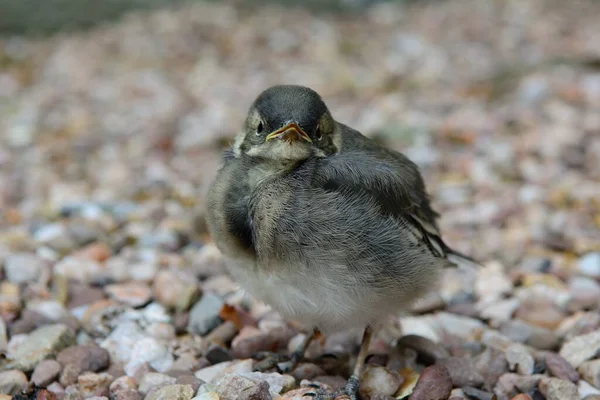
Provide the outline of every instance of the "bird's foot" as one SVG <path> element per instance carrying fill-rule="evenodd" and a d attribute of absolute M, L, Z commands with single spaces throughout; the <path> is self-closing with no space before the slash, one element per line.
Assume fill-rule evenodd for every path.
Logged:
<path fill-rule="evenodd" d="M 359 400 L 358 394 L 359 386 L 360 386 L 359 379 L 356 375 L 352 375 L 348 380 L 345 386 L 337 391 L 330 393 L 328 393 L 322 389 L 320 389 L 315 392 L 308 392 L 303 396 L 311 397 L 315 400 L 332 400 L 342 396 L 347 396 L 351 400 Z"/>
<path fill-rule="evenodd" d="M 276 367 L 280 373 L 288 373 L 294 370 L 299 362 L 303 357 L 302 352 L 297 351 L 289 355 L 290 356 L 273 352 L 263 352 L 255 354 L 254 358 L 260 361 L 254 366 L 254 371 L 263 372 Z"/>

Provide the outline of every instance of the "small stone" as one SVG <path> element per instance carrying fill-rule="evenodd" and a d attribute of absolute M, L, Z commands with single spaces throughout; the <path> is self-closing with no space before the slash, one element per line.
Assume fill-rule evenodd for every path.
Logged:
<path fill-rule="evenodd" d="M 587 396 L 599 396 L 600 398 L 600 390 L 596 387 L 591 385 L 587 382 L 584 380 L 580 380 L 578 383 L 578 389 L 579 395 L 581 399 L 586 399 Z"/>
<path fill-rule="evenodd" d="M 281 327 L 276 328 L 266 331 L 261 330 L 251 326 L 244 326 L 233 340 L 231 344 L 232 355 L 236 358 L 247 358 L 261 351 L 276 351 L 284 348 L 293 335 L 293 330 Z"/>
<path fill-rule="evenodd" d="M 233 358 L 230 352 L 226 349 L 216 344 L 211 344 L 206 352 L 205 356 L 212 364 L 216 364 L 227 361 L 231 361 Z"/>
<path fill-rule="evenodd" d="M 183 385 L 187 385 L 191 386 L 195 394 L 197 392 L 201 385 L 205 383 L 205 382 L 197 378 L 193 375 L 184 375 L 177 377 L 176 384 Z"/>
<path fill-rule="evenodd" d="M 103 280 L 106 272 L 104 266 L 99 262 L 85 258 L 68 256 L 57 262 L 53 269 L 54 274 L 63 276 L 71 280 L 81 283 L 91 283 Z"/>
<path fill-rule="evenodd" d="M 299 363 L 294 370 L 291 371 L 291 375 L 299 382 L 305 379 L 307 380 L 311 380 L 318 376 L 325 375 L 325 371 L 319 366 L 315 364 L 311 363 Z"/>
<path fill-rule="evenodd" d="M 571 382 L 557 378 L 551 378 L 545 377 L 540 380 L 538 387 L 540 391 L 545 397 L 548 400 L 577 400 L 579 399 L 577 386 Z"/>
<path fill-rule="evenodd" d="M 110 384 L 113 380 L 112 376 L 106 373 L 98 373 L 86 372 L 77 377 L 77 384 L 78 390 L 84 397 L 109 395 L 109 388 Z"/>
<path fill-rule="evenodd" d="M 75 336 L 73 330 L 62 324 L 52 324 L 37 329 L 30 334 L 25 341 L 14 350 L 9 352 L 6 356 L 13 362 L 9 363 L 15 368 L 25 371 L 32 371 L 39 362 L 45 359 L 55 355 L 61 350 L 75 342 Z"/>
<path fill-rule="evenodd" d="M 59 223 L 55 223 L 53 224 L 48 224 L 41 227 L 34 233 L 34 238 L 38 243 L 49 247 L 52 249 L 61 253 L 68 253 L 75 247 L 75 243 L 68 230 L 65 226 Z"/>
<path fill-rule="evenodd" d="M 39 279 L 42 271 L 45 267 L 45 262 L 40 258 L 34 254 L 28 253 L 14 253 L 8 255 L 4 261 L 4 269 L 6 278 L 9 282 L 18 284 L 32 282 Z"/>
<path fill-rule="evenodd" d="M 0 394 L 15 395 L 19 393 L 26 388 L 28 384 L 28 380 L 26 375 L 22 371 L 14 370 L 9 370 L 7 371 L 0 372 Z"/>
<path fill-rule="evenodd" d="M 578 270 L 581 274 L 589 276 L 595 278 L 600 278 L 600 252 L 595 252 L 591 253 L 588 253 L 579 258 L 577 265 Z"/>
<path fill-rule="evenodd" d="M 419 378 L 408 400 L 447 400 L 452 390 L 452 381 L 449 372 L 444 366 L 438 365 L 433 365 L 424 369 Z"/>
<path fill-rule="evenodd" d="M 236 400 L 271 400 L 272 396 L 269 390 L 269 384 L 264 381 L 259 381 L 255 386 L 243 391 L 237 398 Z"/>
<path fill-rule="evenodd" d="M 499 378 L 494 388 L 494 392 L 501 398 L 512 397 L 519 393 L 528 393 L 536 389 L 540 380 L 545 375 L 539 375 L 541 374 L 524 376 L 513 373 L 506 373 Z"/>
<path fill-rule="evenodd" d="M 7 327 L 5 322 L 2 316 L 0 314 L 0 353 L 4 353 L 7 349 L 8 344 Z"/>
<path fill-rule="evenodd" d="M 477 275 L 475 283 L 475 293 L 479 299 L 494 299 L 501 298 L 504 294 L 511 293 L 513 286 L 512 282 L 505 273 L 504 268 L 499 262 L 493 262 L 477 270 Z"/>
<path fill-rule="evenodd" d="M 143 398 L 142 396 L 137 390 L 133 389 L 126 389 L 118 391 L 111 397 L 111 399 L 118 400 L 140 400 Z"/>
<path fill-rule="evenodd" d="M 475 360 L 475 367 L 479 373 L 484 377 L 483 388 L 488 391 L 492 390 L 494 386 L 500 377 L 501 376 L 509 371 L 509 367 L 507 361 L 503 352 L 499 350 L 489 347 L 478 355 Z"/>
<path fill-rule="evenodd" d="M 137 389 L 137 383 L 134 378 L 127 376 L 121 376 L 116 379 L 110 384 L 109 388 L 111 395 L 119 391 L 127 390 L 132 389 Z"/>
<path fill-rule="evenodd" d="M 161 388 L 146 395 L 145 400 L 190 400 L 194 395 L 194 391 L 190 385 L 169 385 Z"/>
<path fill-rule="evenodd" d="M 600 388 L 600 359 L 595 359 L 595 360 L 583 362 L 578 368 L 579 373 L 581 374 L 582 378 L 593 386 Z"/>
<path fill-rule="evenodd" d="M 143 394 L 147 394 L 154 389 L 160 388 L 169 385 L 174 385 L 176 382 L 176 378 L 164 374 L 152 372 L 148 372 L 140 379 L 138 388 L 139 392 Z"/>
<path fill-rule="evenodd" d="M 568 317 L 557 327 L 556 332 L 559 336 L 564 337 L 567 341 L 577 336 L 589 333 L 599 328 L 600 326 L 600 313 L 594 312 L 576 312 L 576 313 Z"/>
<path fill-rule="evenodd" d="M 192 308 L 190 312 L 188 327 L 188 331 L 198 335 L 203 336 L 212 330 L 222 322 L 219 313 L 224 303 L 220 297 L 211 293 L 205 293 L 197 303 Z"/>
<path fill-rule="evenodd" d="M 593 332 L 575 337 L 564 343 L 559 353 L 563 358 L 569 362 L 572 366 L 576 368 L 584 362 L 594 357 L 600 350 L 600 330 L 598 330 Z"/>
<path fill-rule="evenodd" d="M 484 378 L 475 366 L 475 360 L 470 357 L 449 357 L 439 361 L 438 364 L 445 367 L 449 373 L 452 381 L 453 386 L 457 387 L 468 386 L 479 386 L 483 384 Z"/>
<path fill-rule="evenodd" d="M 249 378 L 235 374 L 229 374 L 224 376 L 216 383 L 217 387 L 216 391 L 219 396 L 221 400 L 236 400 L 243 392 L 252 388 L 256 386 L 256 382 Z"/>
<path fill-rule="evenodd" d="M 284 374 L 274 373 L 251 372 L 249 373 L 243 373 L 238 375 L 250 379 L 257 383 L 261 381 L 265 381 L 269 384 L 271 392 L 279 393 L 286 392 L 294 388 L 295 384 L 295 380 L 292 376 Z"/>
<path fill-rule="evenodd" d="M 494 302 L 482 308 L 480 312 L 480 316 L 485 319 L 491 321 L 496 324 L 508 321 L 511 319 L 514 313 L 518 308 L 520 304 L 519 299 L 512 297 L 512 298 L 500 300 Z"/>
<path fill-rule="evenodd" d="M 200 393 L 193 398 L 192 400 L 220 400 L 220 399 L 219 395 L 215 392 L 210 391 L 212 392 L 206 392 Z M 245 395 L 244 394 L 243 392 L 241 396 Z M 271 398 L 270 396 L 269 399 Z M 261 399 L 256 399 L 259 400 Z"/>
<path fill-rule="evenodd" d="M 520 394 L 519 394 L 511 398 L 513 399 L 510 400 L 532 400 L 532 397 L 527 394 L 522 394 L 524 393 Z"/>
<path fill-rule="evenodd" d="M 565 312 L 557 307 L 552 303 L 548 302 L 526 301 L 527 302 L 522 302 L 515 314 L 515 318 L 520 319 L 538 327 L 550 329 L 555 329 L 563 320 L 566 316 Z"/>
<path fill-rule="evenodd" d="M 125 366 L 125 372 L 130 376 L 134 375 L 136 369 L 142 364 L 147 363 L 158 372 L 167 372 L 172 366 L 174 361 L 173 356 L 164 343 L 154 338 L 143 338 L 135 343 L 131 352 L 131 357 L 129 361 Z"/>
<path fill-rule="evenodd" d="M 576 383 L 579 379 L 579 374 L 564 358 L 557 354 L 548 352 L 545 355 L 544 359 L 547 367 L 550 373 L 554 376 L 558 378 L 568 380 Z"/>
<path fill-rule="evenodd" d="M 600 284 L 593 279 L 588 277 L 574 276 L 569 282 L 569 293 L 571 297 L 571 300 L 569 304 L 569 309 L 574 310 L 579 310 L 591 308 L 595 308 L 600 305 Z"/>
<path fill-rule="evenodd" d="M 467 386 L 466 386 L 462 388 L 464 393 L 469 399 L 478 400 L 493 400 L 494 395 L 491 393 L 471 387 Z"/>
<path fill-rule="evenodd" d="M 519 374 L 524 375 L 529 375 L 533 374 L 534 369 L 535 365 L 535 361 L 532 355 L 528 352 L 527 348 L 522 345 L 518 344 L 513 344 L 507 348 L 505 352 L 505 356 L 511 370 L 515 370 L 516 369 Z"/>
<path fill-rule="evenodd" d="M 58 377 L 62 369 L 61 365 L 58 361 L 54 360 L 43 360 L 36 366 L 33 373 L 31 377 L 31 381 L 35 384 L 39 386 L 45 387 L 47 386 Z"/>
<path fill-rule="evenodd" d="M 432 364 L 439 360 L 450 356 L 449 352 L 441 345 L 427 338 L 415 335 L 406 335 L 399 339 L 396 346 L 400 349 L 405 348 L 409 348 L 414 350 L 418 353 L 419 360 L 426 364 Z"/>
<path fill-rule="evenodd" d="M 484 329 L 484 324 L 477 319 L 444 312 L 440 312 L 437 316 L 437 321 L 440 328 L 448 334 L 462 338 L 466 340 L 476 340 Z"/>
<path fill-rule="evenodd" d="M 77 345 L 66 348 L 59 352 L 56 358 L 58 362 L 64 366 L 69 365 L 75 366 L 79 373 L 88 371 L 91 372 L 96 372 L 107 368 L 109 364 L 109 354 L 107 350 L 95 345 Z"/>
<path fill-rule="evenodd" d="M 70 309 L 82 306 L 91 304 L 97 301 L 104 300 L 105 296 L 104 291 L 100 288 L 94 287 L 90 285 L 73 282 L 70 282 L 68 286 L 69 300 L 68 298 L 67 308 Z"/>
<path fill-rule="evenodd" d="M 238 360 L 220 363 L 215 365 L 203 368 L 199 370 L 194 374 L 197 378 L 209 383 L 214 383 L 220 379 L 223 375 L 230 374 L 241 374 L 253 372 L 253 359 L 246 359 L 244 360 Z"/>
<path fill-rule="evenodd" d="M 370 397 L 377 393 L 379 394 L 391 396 L 397 392 L 403 382 L 403 378 L 395 372 L 390 371 L 383 367 L 378 366 L 366 365 L 361 375 L 360 382 L 360 392 L 362 396 Z"/>
<path fill-rule="evenodd" d="M 287 400 L 306 400 L 306 394 L 309 393 L 314 393 L 316 389 L 309 387 L 300 387 L 302 388 L 295 389 L 287 392 L 282 395 L 281 398 Z"/>
<path fill-rule="evenodd" d="M 515 319 L 514 320 L 510 320 L 503 324 L 500 330 L 502 334 L 513 340 L 541 350 L 553 350 L 558 346 L 560 339 L 558 335 L 551 330 L 534 326 L 521 320 Z"/>
<path fill-rule="evenodd" d="M 146 284 L 138 282 L 133 282 L 127 283 L 109 285 L 105 287 L 105 291 L 110 297 L 119 302 L 133 307 L 139 307 L 148 303 L 152 297 L 152 291 Z"/>
<path fill-rule="evenodd" d="M 174 309 L 179 312 L 187 311 L 200 294 L 198 283 L 193 275 L 184 273 L 183 271 L 168 270 L 159 272 L 154 280 L 153 289 L 156 299 L 164 306 L 170 309 Z"/>

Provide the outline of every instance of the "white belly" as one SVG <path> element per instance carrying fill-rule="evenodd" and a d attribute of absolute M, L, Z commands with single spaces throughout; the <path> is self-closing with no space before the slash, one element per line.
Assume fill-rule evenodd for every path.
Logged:
<path fill-rule="evenodd" d="M 331 275 L 331 271 L 336 268 L 328 268 L 329 272 L 328 276 L 321 274 L 307 277 L 301 273 L 306 270 L 302 268 L 285 268 L 288 274 L 257 272 L 250 264 L 237 261 L 229 260 L 228 266 L 231 273 L 240 286 L 248 292 L 251 296 L 268 304 L 278 311 L 285 319 L 297 321 L 304 325 L 307 329 L 318 327 L 324 334 L 358 327 L 362 328 L 368 324 L 373 324 L 402 306 L 402 296 L 385 296 L 377 295 L 367 286 L 358 284 L 350 288 L 343 290 L 335 274 Z"/>

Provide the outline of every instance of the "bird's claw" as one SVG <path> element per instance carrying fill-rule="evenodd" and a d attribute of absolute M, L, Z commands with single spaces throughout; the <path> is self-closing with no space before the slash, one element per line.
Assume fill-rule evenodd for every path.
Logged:
<path fill-rule="evenodd" d="M 339 397 L 343 396 L 347 396 L 351 400 L 358 400 L 359 378 L 353 374 L 348 380 L 345 386 L 339 390 L 331 393 L 329 393 L 322 389 L 320 389 L 315 392 L 307 392 L 302 396 L 307 396 L 311 397 L 315 400 L 333 400 Z M 310 385 L 313 387 L 315 385 Z"/>
<path fill-rule="evenodd" d="M 272 368 L 277 368 L 280 373 L 288 373 L 294 370 L 298 363 L 302 358 L 303 355 L 296 352 L 293 353 L 289 356 L 278 353 L 270 352 L 261 352 L 256 354 L 252 357 L 260 361 L 254 366 L 254 371 L 263 372 Z"/>

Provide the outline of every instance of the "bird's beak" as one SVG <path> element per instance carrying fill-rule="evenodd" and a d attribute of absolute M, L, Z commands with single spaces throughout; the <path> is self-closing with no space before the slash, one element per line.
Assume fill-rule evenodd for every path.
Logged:
<path fill-rule="evenodd" d="M 289 123 L 266 136 L 265 141 L 269 141 L 276 138 L 281 139 L 288 141 L 298 141 L 303 140 L 312 143 L 312 141 L 305 131 L 295 122 L 291 122 Z"/>

